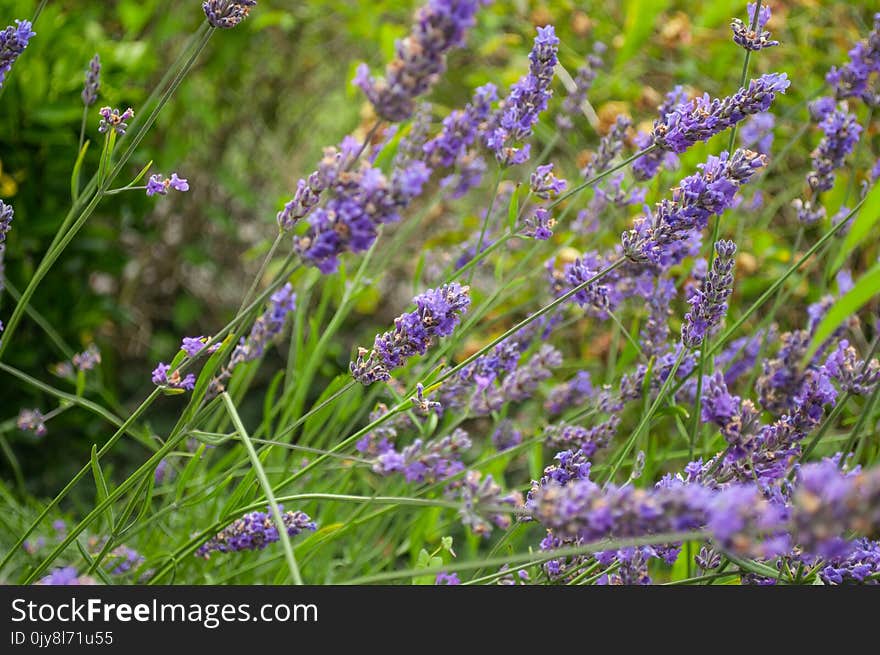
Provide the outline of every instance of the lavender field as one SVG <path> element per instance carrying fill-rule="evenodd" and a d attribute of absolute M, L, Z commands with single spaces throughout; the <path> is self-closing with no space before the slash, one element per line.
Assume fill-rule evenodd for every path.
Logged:
<path fill-rule="evenodd" d="M 880 5 L 816 0 L 690 3 L 673 0 L 384 0 L 373 2 L 254 0 L 72 2 L 0 0 L 0 131 L 0 583 L 19 585 L 294 584 L 536 585 L 865 585 L 880 583 Z"/>

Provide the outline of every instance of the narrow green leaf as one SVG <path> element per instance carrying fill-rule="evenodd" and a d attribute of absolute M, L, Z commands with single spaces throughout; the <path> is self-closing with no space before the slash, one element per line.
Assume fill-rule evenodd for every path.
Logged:
<path fill-rule="evenodd" d="M 508 209 L 508 227 L 511 232 L 515 231 L 517 219 L 519 212 L 519 199 L 520 185 L 519 184 L 511 195 L 510 203 Z"/>
<path fill-rule="evenodd" d="M 175 494 L 175 502 L 180 502 L 186 489 L 187 483 L 192 476 L 198 466 L 207 447 L 205 443 L 201 443 L 184 468 L 177 480 Z"/>
<path fill-rule="evenodd" d="M 109 490 L 97 456 L 97 446 L 93 444 L 91 451 L 91 467 L 96 486 L 98 504 L 102 503 L 109 497 Z M 115 524 L 113 513 L 112 505 L 108 505 L 107 510 L 110 527 Z"/>
<path fill-rule="evenodd" d="M 90 140 L 86 140 L 79 152 L 71 175 L 71 196 L 74 202 L 79 196 L 79 185 L 81 169 L 84 161 L 84 158 L 90 144 Z"/>
<path fill-rule="evenodd" d="M 842 246 L 838 252 L 831 270 L 832 274 L 839 270 L 848 256 L 870 235 L 880 219 L 880 184 L 875 184 L 866 196 L 861 209 L 854 219 Z M 876 240 L 876 231 L 872 234 Z"/>
<path fill-rule="evenodd" d="M 150 160 L 140 171 L 132 180 L 127 186 L 131 187 L 137 185 L 144 177 L 152 165 L 154 160 Z"/>
<path fill-rule="evenodd" d="M 880 264 L 877 264 L 857 281 L 851 290 L 835 302 L 831 307 L 817 327 L 810 346 L 804 358 L 804 362 L 809 361 L 821 346 L 845 320 L 856 313 L 872 298 L 880 292 Z"/>

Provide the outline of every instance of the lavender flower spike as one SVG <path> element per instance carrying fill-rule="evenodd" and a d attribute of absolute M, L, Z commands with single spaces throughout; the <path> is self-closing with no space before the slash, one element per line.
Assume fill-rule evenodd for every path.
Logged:
<path fill-rule="evenodd" d="M 242 337 L 233 351 L 228 364 L 212 382 L 211 389 L 212 393 L 220 393 L 224 388 L 225 382 L 230 378 L 235 367 L 245 362 L 256 360 L 262 356 L 267 345 L 282 331 L 288 315 L 296 309 L 296 295 L 291 284 L 287 283 L 270 297 L 269 306 L 263 314 L 256 319 L 247 337 Z"/>
<path fill-rule="evenodd" d="M 231 552 L 251 550 L 261 550 L 280 539 L 277 527 L 270 513 L 257 511 L 244 515 L 203 544 L 196 552 L 197 556 L 209 559 L 211 552 Z M 294 537 L 305 530 L 316 531 L 316 524 L 306 513 L 299 511 L 287 511 L 282 513 L 282 520 L 289 536 Z"/>
<path fill-rule="evenodd" d="M 112 129 L 120 136 L 125 134 L 128 126 L 125 121 L 129 120 L 134 117 L 134 112 L 130 107 L 121 113 L 118 109 L 107 107 L 103 107 L 99 112 L 101 117 L 98 129 L 99 133 L 105 133 Z"/>
<path fill-rule="evenodd" d="M 3 291 L 5 246 L 6 237 L 11 228 L 12 221 L 14 217 L 14 211 L 11 205 L 8 205 L 0 199 L 0 294 Z M 0 333 L 3 329 L 3 325 L 0 321 Z"/>
<path fill-rule="evenodd" d="M 87 107 L 93 106 L 97 99 L 100 86 L 100 79 L 101 65 L 99 55 L 96 53 L 89 63 L 89 68 L 86 73 L 84 88 L 81 95 L 84 105 Z"/>
<path fill-rule="evenodd" d="M 749 86 L 740 90 L 735 94 L 722 99 L 716 98 L 712 99 L 706 94 L 685 103 L 655 122 L 652 132 L 654 146 L 680 154 L 696 143 L 707 140 L 739 122 L 749 115 L 767 111 L 778 93 L 784 93 L 790 84 L 785 73 L 771 73 L 750 81 Z"/>
<path fill-rule="evenodd" d="M 469 287 L 451 283 L 435 290 L 430 289 L 412 300 L 417 307 L 415 311 L 403 314 L 395 320 L 395 330 L 376 336 L 372 352 L 360 347 L 356 361 L 350 363 L 350 370 L 355 380 L 367 386 L 377 380 L 390 380 L 390 370 L 403 366 L 410 357 L 424 354 L 436 338 L 450 335 L 459 322 L 461 314 L 467 311 L 470 305 Z"/>
<path fill-rule="evenodd" d="M 622 235 L 623 254 L 633 262 L 651 263 L 664 268 L 679 260 L 681 254 L 675 247 L 696 231 L 704 230 L 711 215 L 719 215 L 732 205 L 738 188 L 750 180 L 755 173 L 766 164 L 766 157 L 748 150 L 739 149 L 731 156 L 724 152 L 718 157 L 710 156 L 699 172 L 682 180 L 678 188 L 674 190 L 672 200 L 664 200 L 656 205 L 654 213 L 646 217 L 637 219 L 633 228 Z"/>
<path fill-rule="evenodd" d="M 29 41 L 36 33 L 32 31 L 32 25 L 30 21 L 24 20 L 15 20 L 15 26 L 8 26 L 0 34 L 0 87 L 1 89 L 5 81 L 6 74 L 10 71 L 12 66 L 27 46 Z"/>
<path fill-rule="evenodd" d="M 841 107 L 829 113 L 819 125 L 824 134 L 823 138 L 811 155 L 813 167 L 807 176 L 807 180 L 813 191 L 826 191 L 832 188 L 834 181 L 834 171 L 842 167 L 845 159 L 853 150 L 862 131 L 862 127 L 858 123 L 855 115 L 845 111 L 845 103 L 841 103 Z"/>
<path fill-rule="evenodd" d="M 698 348 L 709 333 L 721 323 L 727 311 L 727 300 L 732 293 L 734 260 L 736 245 L 731 241 L 720 240 L 715 244 L 716 256 L 701 289 L 696 290 L 689 300 L 691 311 L 686 314 L 682 330 L 682 340 L 685 346 L 692 349 Z"/>
<path fill-rule="evenodd" d="M 474 25 L 476 10 L 487 0 L 430 0 L 417 11 L 411 33 L 396 44 L 396 57 L 387 65 L 384 78 L 374 78 L 365 64 L 359 66 L 354 82 L 364 92 L 379 116 L 390 122 L 400 122 L 409 118 L 415 110 L 415 99 L 431 90 L 445 69 L 447 52 L 463 44 L 466 31 Z"/>
<path fill-rule="evenodd" d="M 530 72 L 515 84 L 504 101 L 498 115 L 492 119 L 486 139 L 486 146 L 494 152 L 498 161 L 503 165 L 515 165 L 524 163 L 529 157 L 529 145 L 517 145 L 530 137 L 534 127 L 552 95 L 551 85 L 557 60 L 558 41 L 553 25 L 539 27 L 530 56 Z"/>
<path fill-rule="evenodd" d="M 671 168 L 677 165 L 678 159 L 676 155 L 667 151 L 655 149 L 637 159 L 633 164 L 632 169 L 635 180 L 646 181 L 655 177 L 661 167 Z M 677 85 L 665 95 L 663 103 L 657 108 L 659 117 L 662 121 L 666 116 L 688 100 L 688 96 L 684 89 L 681 85 Z M 634 139 L 636 146 L 641 149 L 645 149 L 654 143 L 651 133 L 639 132 Z"/>
<path fill-rule="evenodd" d="M 203 2 L 202 6 L 207 19 L 211 26 L 215 28 L 226 29 L 230 29 L 235 27 L 248 16 L 250 9 L 257 4 L 256 0 L 210 0 Z"/>
<path fill-rule="evenodd" d="M 766 48 L 779 45 L 778 41 L 772 40 L 770 32 L 764 29 L 771 16 L 771 11 L 769 6 L 763 3 L 758 12 L 757 23 L 755 19 L 756 3 L 749 3 L 748 8 L 748 23 L 744 23 L 740 18 L 733 19 L 731 25 L 734 42 L 747 50 L 754 51 L 759 51 Z"/>

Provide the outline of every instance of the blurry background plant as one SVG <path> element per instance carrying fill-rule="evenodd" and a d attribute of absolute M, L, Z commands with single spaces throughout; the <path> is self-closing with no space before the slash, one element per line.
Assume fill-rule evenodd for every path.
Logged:
<path fill-rule="evenodd" d="M 261 0 L 258 10 L 237 29 L 224 32 L 172 99 L 130 165 L 132 175 L 151 160 L 189 180 L 190 192 L 171 201 L 124 193 L 105 201 L 44 282 L 32 306 L 57 332 L 57 344 L 28 319 L 18 332 L 7 362 L 47 378 L 46 362 L 61 362 L 95 342 L 102 353 L 101 379 L 88 382 L 109 406 L 127 407 L 151 388 L 149 370 L 177 349 L 181 335 L 208 333 L 232 318 L 277 231 L 274 215 L 321 154 L 321 148 L 351 132 L 364 136 L 375 121 L 368 103 L 350 83 L 358 61 L 380 66 L 393 56 L 394 41 L 407 32 L 415 3 L 404 0 L 375 0 L 368 2 Z M 554 110 L 563 102 L 565 77 L 572 77 L 597 41 L 609 45 L 584 116 L 575 118 L 573 130 L 557 138 L 550 119 L 539 124 L 532 153 L 553 146 L 553 160 L 569 171 L 586 163 L 588 154 L 621 114 L 630 115 L 638 127 L 648 128 L 665 93 L 680 83 L 688 92 L 731 93 L 742 65 L 742 50 L 731 45 L 729 19 L 744 14 L 744 2 L 693 3 L 669 0 L 598 2 L 509 0 L 489 6 L 431 97 L 442 111 L 463 105 L 473 88 L 490 81 L 505 89 L 523 73 L 535 25 L 554 24 L 561 43 L 562 80 L 555 80 Z M 49 1 L 35 28 L 38 34 L 4 86 L 0 100 L 0 197 L 15 204 L 16 217 L 5 257 L 11 298 L 28 281 L 70 204 L 70 174 L 79 140 L 84 72 L 96 52 L 102 63 L 100 98 L 87 123 L 87 138 L 97 139 L 97 106 L 139 107 L 203 17 L 193 2 L 170 4 L 162 0 Z M 760 184 L 768 205 L 743 227 L 730 219 L 740 247 L 737 295 L 752 299 L 791 262 L 796 218 L 788 203 L 802 194 L 815 134 L 806 136 L 806 102 L 820 93 L 824 71 L 843 60 L 851 45 L 870 31 L 870 14 L 856 3 L 809 0 L 772 1 L 771 32 L 784 46 L 763 51 L 753 64 L 751 75 L 784 70 L 795 83 L 776 108 L 776 141 L 792 149 Z M 5 376 L 0 377 L 0 433 L 8 454 L 0 459 L 0 477 L 12 480 L 11 455 L 29 494 L 50 496 L 79 468 L 93 441 L 108 431 L 102 421 L 82 411 L 54 417 L 47 436 L 38 438 L 14 428 L 19 407 L 54 407 L 50 398 Z M 409 244 L 357 300 L 356 308 L 328 349 L 314 396 L 345 366 L 354 344 L 369 342 L 377 327 L 387 326 L 412 295 L 412 272 L 418 249 L 461 243 L 480 225 L 485 193 L 439 204 L 428 219 L 445 226 L 430 242 Z M 1 20 L 31 16 L 38 3 L 33 0 L 0 0 Z M 859 179 L 847 177 L 822 198 L 833 216 Z M 689 171 L 718 149 L 699 146 L 682 155 L 682 170 Z M 172 404 L 166 413 L 150 414 L 157 433 L 177 418 Z M 794 292 L 801 304 L 817 300 L 820 292 L 804 284 Z M 609 343 L 586 344 L 582 356 L 604 357 Z M 862 147 L 851 170 L 870 169 L 870 150 Z M 264 366 L 255 386 L 267 387 L 274 367 Z M 92 146 L 85 166 L 95 169 L 100 148 Z M 339 281 L 316 281 L 337 298 Z M 113 454 L 118 467 L 127 465 L 125 447 Z M 11 302 L 8 294 L 0 300 L 4 317 Z M 656 180 L 655 193 L 670 185 Z"/>

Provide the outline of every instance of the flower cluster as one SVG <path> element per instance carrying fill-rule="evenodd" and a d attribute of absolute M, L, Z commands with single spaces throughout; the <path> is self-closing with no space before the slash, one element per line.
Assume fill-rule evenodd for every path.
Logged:
<path fill-rule="evenodd" d="M 384 78 L 374 78 L 365 64 L 359 66 L 354 83 L 362 89 L 379 116 L 391 122 L 401 122 L 410 117 L 415 109 L 415 99 L 431 90 L 446 67 L 446 54 L 452 49 L 462 45 L 467 31 L 473 26 L 477 9 L 487 0 L 430 0 L 416 12 L 412 30 L 408 36 L 396 43 L 396 57 L 386 68 Z"/>
<path fill-rule="evenodd" d="M 268 308 L 255 321 L 247 337 L 242 337 L 233 351 L 229 362 L 212 382 L 211 387 L 212 393 L 216 394 L 221 392 L 237 366 L 243 363 L 256 360 L 261 357 L 272 340 L 280 334 L 283 329 L 289 314 L 296 310 L 296 296 L 290 283 L 287 283 L 271 295 Z"/>
<path fill-rule="evenodd" d="M 15 62 L 27 46 L 31 38 L 36 34 L 32 29 L 32 25 L 30 21 L 24 20 L 15 20 L 15 26 L 7 26 L 0 34 L 0 89 L 3 86 L 6 76 Z"/>
<path fill-rule="evenodd" d="M 36 584 L 42 585 L 66 586 L 71 585 L 96 585 L 97 583 L 93 578 L 84 575 L 80 576 L 75 568 L 71 566 L 55 568 L 51 573 L 39 580 Z"/>
<path fill-rule="evenodd" d="M 456 429 L 449 435 L 426 442 L 420 439 L 398 451 L 387 441 L 374 442 L 374 447 L 378 452 L 372 467 L 375 473 L 385 476 L 400 472 L 408 482 L 431 483 L 448 478 L 464 470 L 464 465 L 460 458 L 462 453 L 471 448 L 472 442 L 464 430 Z"/>
<path fill-rule="evenodd" d="M 858 124 L 856 116 L 841 107 L 829 113 L 819 125 L 824 135 L 821 141 L 811 155 L 814 168 L 807 174 L 807 180 L 811 188 L 815 191 L 826 191 L 832 188 L 834 181 L 834 171 L 842 167 L 846 157 L 854 148 L 862 131 L 862 127 Z"/>
<path fill-rule="evenodd" d="M 675 246 L 689 237 L 693 231 L 702 231 L 707 226 L 710 215 L 719 215 L 732 205 L 736 193 L 740 186 L 748 182 L 757 171 L 766 165 L 766 158 L 752 151 L 739 149 L 731 156 L 725 151 L 718 157 L 710 156 L 706 163 L 700 166 L 701 172 L 682 180 L 680 186 L 674 190 L 672 200 L 664 200 L 656 205 L 654 213 L 636 221 L 634 228 L 623 234 L 622 241 L 624 255 L 633 262 L 649 262 L 664 269 L 675 262 L 680 255 Z"/>
<path fill-rule="evenodd" d="M 684 103 L 656 121 L 652 130 L 653 146 L 676 153 L 682 153 L 697 142 L 704 141 L 738 123 L 748 116 L 767 111 L 778 93 L 784 93 L 790 83 L 785 73 L 771 73 L 750 81 L 748 87 L 741 89 L 735 94 L 722 99 L 712 98 L 707 94 Z"/>
<path fill-rule="evenodd" d="M 727 312 L 727 300 L 732 293 L 734 260 L 736 245 L 731 241 L 720 240 L 715 245 L 716 255 L 711 268 L 701 288 L 696 290 L 688 301 L 692 309 L 686 314 L 682 329 L 682 340 L 685 346 L 692 349 L 698 348 L 706 337 L 720 324 Z"/>
<path fill-rule="evenodd" d="M 247 17 L 251 8 L 257 5 L 256 0 L 206 0 L 202 5 L 206 17 L 210 25 L 215 28 L 226 29 L 230 29 L 235 27 Z"/>
<path fill-rule="evenodd" d="M 90 344 L 84 351 L 73 355 L 71 362 L 72 366 L 79 371 L 86 372 L 94 369 L 102 360 L 100 351 L 95 344 Z"/>
<path fill-rule="evenodd" d="M 504 494 L 501 488 L 490 475 L 483 476 L 479 471 L 469 470 L 462 480 L 452 484 L 449 491 L 463 504 L 459 511 L 463 524 L 469 527 L 478 536 L 487 537 L 491 534 L 493 524 L 500 529 L 507 529 L 511 524 L 510 514 L 501 511 L 502 506 L 517 508 L 523 505 L 522 495 L 517 492 Z"/>
<path fill-rule="evenodd" d="M 194 374 L 190 373 L 182 376 L 178 369 L 171 371 L 171 366 L 161 361 L 153 371 L 151 379 L 156 386 L 165 387 L 172 389 L 190 390 L 194 389 L 196 379 Z"/>
<path fill-rule="evenodd" d="M 404 365 L 408 358 L 424 354 L 436 338 L 449 336 L 460 321 L 460 317 L 470 306 L 469 288 L 452 282 L 435 290 L 431 289 L 415 297 L 413 301 L 417 310 L 400 315 L 395 321 L 395 329 L 376 336 L 372 351 L 359 348 L 357 360 L 350 363 L 350 370 L 355 380 L 365 385 L 379 380 L 386 381 L 390 379 L 390 371 Z"/>
<path fill-rule="evenodd" d="M 84 87 L 81 95 L 83 102 L 86 107 L 92 106 L 97 100 L 100 87 L 100 79 L 101 65 L 99 55 L 96 53 L 89 63 L 89 68 L 86 73 Z"/>
<path fill-rule="evenodd" d="M 27 409 L 21 409 L 18 417 L 16 421 L 16 425 L 20 430 L 32 432 L 39 437 L 45 436 L 48 432 L 45 422 L 45 418 L 39 410 L 35 409 L 31 410 Z"/>
<path fill-rule="evenodd" d="M 868 361 L 860 360 L 854 347 L 851 346 L 847 340 L 843 339 L 839 343 L 837 348 L 826 358 L 825 369 L 829 375 L 838 381 L 842 390 L 853 395 L 869 396 L 880 382 L 880 362 L 875 358 Z"/>
<path fill-rule="evenodd" d="M 154 174 L 149 179 L 146 188 L 146 196 L 161 195 L 167 195 L 170 188 L 178 191 L 185 192 L 189 190 L 189 185 L 187 180 L 178 177 L 177 173 L 173 173 L 169 179 L 160 174 Z"/>
<path fill-rule="evenodd" d="M 101 134 L 113 130 L 119 135 L 124 135 L 128 127 L 126 121 L 134 117 L 134 112 L 131 108 L 127 108 L 124 112 L 120 113 L 119 109 L 108 107 L 103 107 L 99 112 L 100 118 L 98 130 Z"/>
<path fill-rule="evenodd" d="M 646 181 L 654 178 L 662 166 L 673 168 L 677 165 L 678 157 L 674 153 L 660 149 L 654 149 L 633 161 L 632 170 L 635 180 Z M 681 105 L 687 102 L 688 96 L 684 89 L 681 85 L 677 85 L 665 95 L 663 103 L 657 109 L 660 122 L 664 121 L 666 116 L 674 111 Z M 645 149 L 653 145 L 653 139 L 651 133 L 645 132 L 639 132 L 635 138 L 635 145 L 641 149 Z"/>
<path fill-rule="evenodd" d="M 309 214 L 309 231 L 294 240 L 295 249 L 306 262 L 316 267 L 323 273 L 332 273 L 337 269 L 340 255 L 345 252 L 365 252 L 375 241 L 379 225 L 399 221 L 399 212 L 420 194 L 430 175 L 430 170 L 422 161 L 414 161 L 404 168 L 395 169 L 389 178 L 366 160 L 357 161 L 362 149 L 354 138 L 347 137 L 338 149 L 327 149 L 321 168 L 306 181 L 300 181 L 297 193 L 277 217 L 282 229 L 290 229 L 300 217 Z M 330 193 L 325 206 L 315 208 L 322 193 Z"/>
<path fill-rule="evenodd" d="M 559 42 L 552 25 L 538 28 L 533 48 L 529 56 L 530 66 L 529 73 L 514 84 L 496 116 L 492 120 L 485 141 L 486 145 L 495 155 L 501 165 L 518 165 L 528 160 L 530 153 L 530 144 L 518 145 L 529 138 L 541 114 L 546 108 L 552 94 L 551 85 L 557 60 L 557 50 Z"/>
<path fill-rule="evenodd" d="M 852 97 L 859 97 L 870 106 L 876 106 L 878 102 L 878 96 L 870 87 L 870 79 L 873 74 L 880 73 L 880 13 L 875 13 L 874 18 L 873 29 L 867 40 L 857 43 L 849 52 L 849 61 L 841 67 L 832 67 L 826 77 L 826 81 L 834 88 L 836 97 L 840 100 Z"/>
<path fill-rule="evenodd" d="M 772 40 L 770 32 L 764 29 L 771 16 L 771 11 L 769 6 L 762 4 L 756 15 L 757 3 L 750 3 L 747 8 L 748 12 L 748 23 L 744 23 L 740 18 L 733 18 L 731 25 L 734 42 L 749 51 L 759 51 L 766 48 L 779 45 L 778 41 Z"/>
<path fill-rule="evenodd" d="M 196 552 L 197 556 L 208 559 L 213 551 L 223 553 L 250 550 L 261 550 L 280 539 L 277 526 L 271 513 L 267 508 L 266 512 L 256 511 L 249 513 L 238 519 L 201 545 Z M 282 520 L 288 535 L 292 537 L 306 530 L 315 531 L 317 526 L 307 514 L 300 511 L 287 511 L 282 513 Z"/>

